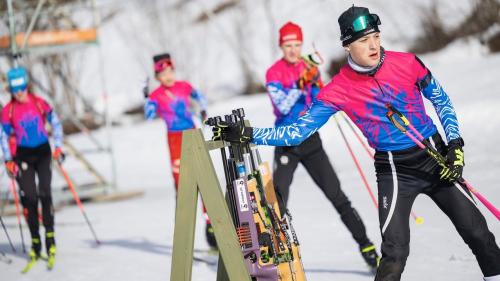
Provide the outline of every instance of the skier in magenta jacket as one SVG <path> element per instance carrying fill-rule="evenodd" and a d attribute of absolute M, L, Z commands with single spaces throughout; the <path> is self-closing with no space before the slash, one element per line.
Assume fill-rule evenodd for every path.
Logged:
<path fill-rule="evenodd" d="M 205 97 L 192 87 L 188 82 L 184 81 L 176 80 L 174 63 L 169 54 L 161 54 L 153 57 L 154 64 L 155 78 L 160 84 L 147 98 L 144 108 L 144 112 L 145 118 L 149 120 L 153 119 L 157 116 L 161 117 L 165 122 L 167 127 L 167 133 L 168 145 L 170 153 L 172 173 L 174 178 L 175 188 L 177 192 L 179 181 L 180 163 L 181 157 L 182 131 L 195 128 L 195 124 L 193 120 L 193 113 L 191 107 L 192 99 L 199 104 L 202 121 L 206 119 L 206 111 L 207 103 Z M 208 243 L 212 247 L 216 247 L 214 232 L 204 206 L 203 211 L 206 223 L 206 234 Z"/>
<path fill-rule="evenodd" d="M 375 150 L 375 165 L 378 187 L 380 229 L 382 236 L 382 256 L 375 281 L 400 281 L 409 253 L 410 234 L 409 217 L 414 200 L 421 193 L 428 195 L 449 218 L 466 244 L 470 247 L 487 281 L 500 281 L 500 250 L 469 190 L 456 181 L 461 178 L 464 165 L 464 142 L 460 134 L 457 117 L 450 99 L 432 73 L 414 54 L 386 51 L 380 45 L 379 17 L 365 8 L 352 6 L 339 17 L 342 45 L 349 54 L 347 63 L 320 92 L 308 111 L 292 123 L 272 128 L 254 128 L 222 123 L 214 129 L 216 136 L 232 142 L 253 142 L 257 144 L 284 146 L 297 145 L 308 139 L 338 111 L 344 111 L 355 123 Z M 409 138 L 398 130 L 386 117 L 388 103 L 404 114 L 414 126 L 447 160 L 447 165 L 440 165 Z M 431 100 L 444 130 L 447 143 L 443 140 L 432 120 L 426 113 L 422 97 Z"/>
<path fill-rule="evenodd" d="M 29 253 L 30 262 L 33 263 L 40 258 L 42 246 L 39 231 L 39 215 L 38 206 L 40 201 L 42 211 L 41 215 L 45 231 L 45 246 L 48 257 L 49 267 L 53 267 L 56 251 L 54 225 L 54 212 L 52 200 L 51 185 L 52 172 L 51 165 L 52 158 L 58 161 L 63 161 L 64 155 L 61 149 L 63 134 L 62 126 L 57 115 L 50 105 L 42 98 L 31 93 L 28 88 L 28 75 L 26 69 L 19 66 L 10 70 L 7 74 L 9 88 L 12 98 L 3 108 L 1 121 L 3 130 L 0 134 L 0 141 L 7 171 L 10 177 L 15 178 L 19 184 L 21 201 L 29 228 L 32 240 L 32 247 Z M 52 154 L 49 142 L 49 136 L 45 126 L 46 121 L 51 125 L 55 148 Z"/>

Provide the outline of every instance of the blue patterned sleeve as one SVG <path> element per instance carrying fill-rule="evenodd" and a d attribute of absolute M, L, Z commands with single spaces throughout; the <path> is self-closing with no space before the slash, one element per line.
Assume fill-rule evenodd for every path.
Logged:
<path fill-rule="evenodd" d="M 287 115 L 295 104 L 300 98 L 301 96 L 305 95 L 304 91 L 297 88 L 285 89 L 280 82 L 271 82 L 266 85 L 266 87 L 272 102 L 277 109 L 279 110 L 282 115 Z"/>
<path fill-rule="evenodd" d="M 5 161 L 9 161 L 12 160 L 12 156 L 10 152 L 10 149 L 8 141 L 9 136 L 12 131 L 12 126 L 9 124 L 2 124 L 2 130 L 0 130 L 0 143 L 4 158 Z"/>
<path fill-rule="evenodd" d="M 52 129 L 52 133 L 54 140 L 54 145 L 56 148 L 62 146 L 63 136 L 63 128 L 61 123 L 56 113 L 52 110 L 51 110 L 47 116 L 47 119 L 51 125 Z"/>
<path fill-rule="evenodd" d="M 312 104 L 308 111 L 304 115 L 297 119 L 297 121 L 290 125 L 271 128 L 253 128 L 253 142 L 259 145 L 282 146 L 294 146 L 298 145 L 308 138 L 326 123 L 332 115 L 336 113 L 338 109 L 332 105 L 325 103 L 324 101 L 316 100 Z"/>
<path fill-rule="evenodd" d="M 196 101 L 197 101 L 200 107 L 200 110 L 205 111 L 207 110 L 207 100 L 203 94 L 202 94 L 198 91 L 194 89 L 193 90 L 191 93 L 191 97 Z"/>
<path fill-rule="evenodd" d="M 147 120 L 151 120 L 155 118 L 158 106 L 157 102 L 153 100 L 149 99 L 148 99 L 145 104 L 144 107 L 144 115 Z"/>
<path fill-rule="evenodd" d="M 452 140 L 460 137 L 459 125 L 455 111 L 450 99 L 439 83 L 432 75 L 429 71 L 427 75 L 421 82 L 421 87 L 420 88 L 424 97 L 428 99 L 433 105 L 444 129 L 446 137 L 448 142 Z"/>

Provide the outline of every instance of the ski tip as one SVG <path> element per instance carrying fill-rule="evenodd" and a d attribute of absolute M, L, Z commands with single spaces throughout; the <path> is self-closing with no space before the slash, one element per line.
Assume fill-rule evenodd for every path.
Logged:
<path fill-rule="evenodd" d="M 415 220 L 416 224 L 419 225 L 420 225 L 424 223 L 424 219 L 421 217 L 416 217 Z"/>
<path fill-rule="evenodd" d="M 29 262 L 21 271 L 22 274 L 25 274 L 29 272 L 33 266 L 34 266 L 35 262 Z"/>

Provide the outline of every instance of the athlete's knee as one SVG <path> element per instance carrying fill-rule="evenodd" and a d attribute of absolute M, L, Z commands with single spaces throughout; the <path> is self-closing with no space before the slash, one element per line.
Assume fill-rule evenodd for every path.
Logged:
<path fill-rule="evenodd" d="M 335 197 L 331 198 L 332 203 L 337 211 L 342 215 L 342 214 L 351 213 L 354 209 L 351 204 L 351 203 L 348 198 L 347 198 L 343 192 L 338 192 Z"/>
<path fill-rule="evenodd" d="M 171 168 L 173 173 L 175 173 L 179 174 L 180 172 L 180 158 L 176 159 L 172 159 L 171 162 Z"/>
<path fill-rule="evenodd" d="M 42 193 L 39 195 L 39 199 L 42 204 L 46 204 L 47 203 L 51 204 L 52 202 L 52 197 L 50 193 Z"/>
<path fill-rule="evenodd" d="M 474 247 L 479 246 L 485 244 L 489 244 L 492 238 L 493 238 L 491 232 L 485 227 L 475 227 L 471 228 L 463 229 L 458 229 L 462 237 L 467 244 L 474 250 Z"/>
<path fill-rule="evenodd" d="M 38 196 L 35 194 L 28 194 L 21 192 L 21 197 L 20 195 L 21 203 L 22 205 L 27 208 L 36 207 L 38 204 Z"/>

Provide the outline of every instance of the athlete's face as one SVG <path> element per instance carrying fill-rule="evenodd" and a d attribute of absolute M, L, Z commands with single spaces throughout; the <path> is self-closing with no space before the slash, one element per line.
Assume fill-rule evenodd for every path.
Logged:
<path fill-rule="evenodd" d="M 286 61 L 290 63 L 297 63 L 301 58 L 301 54 L 302 42 L 297 40 L 290 40 L 292 41 L 287 41 L 283 43 L 280 47 L 283 53 L 283 56 Z"/>
<path fill-rule="evenodd" d="M 27 88 L 26 90 L 15 92 L 17 93 L 13 93 L 14 98 L 18 101 L 20 102 L 24 102 L 27 101 L 27 97 L 28 93 Z"/>
<path fill-rule="evenodd" d="M 380 58 L 380 32 L 376 32 L 367 35 L 357 40 L 350 44 L 345 47 L 346 51 L 349 52 L 353 60 L 358 64 L 362 66 L 369 67 L 373 67 L 379 64 Z"/>
<path fill-rule="evenodd" d="M 175 82 L 175 72 L 173 68 L 171 67 L 167 67 L 162 71 L 156 74 L 156 79 L 164 86 L 168 87 L 172 86 Z"/>

